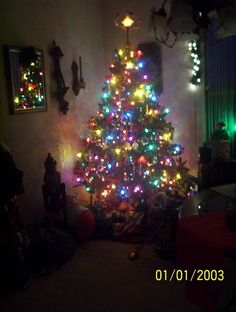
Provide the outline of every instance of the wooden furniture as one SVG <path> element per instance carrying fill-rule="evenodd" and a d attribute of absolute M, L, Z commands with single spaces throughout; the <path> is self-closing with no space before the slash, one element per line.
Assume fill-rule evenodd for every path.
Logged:
<path fill-rule="evenodd" d="M 206 162 L 199 162 L 199 174 L 198 172 L 199 180 L 199 191 L 205 190 L 210 188 L 214 186 L 217 186 L 226 184 L 235 183 L 236 181 L 236 159 L 224 160 L 219 160 L 213 160 Z"/>
<path fill-rule="evenodd" d="M 44 203 L 45 208 L 47 216 L 51 221 L 64 221 L 66 224 L 67 220 L 66 199 L 65 184 L 61 182 L 60 173 L 56 169 L 57 163 L 52 157 L 49 153 L 46 160 L 44 163 L 45 169 L 44 180 L 44 184 L 42 188 Z"/>
<path fill-rule="evenodd" d="M 216 270 L 217 272 L 220 270 L 226 270 L 224 263 L 224 258 L 227 254 L 228 258 L 230 252 L 236 249 L 236 231 L 229 228 L 225 223 L 225 211 L 216 211 L 203 214 L 198 216 L 194 216 L 180 220 L 178 227 L 177 238 L 176 243 L 178 264 L 190 273 L 190 277 L 193 270 Z M 187 297 L 201 307 L 205 311 L 215 311 L 219 306 L 221 293 L 223 285 L 222 281 L 209 279 L 206 281 L 197 281 L 198 274 L 196 278 L 186 284 L 186 293 Z M 232 298 L 228 298 L 228 304 L 233 304 L 233 294 L 235 296 L 235 290 L 232 294 Z M 231 253 L 230 257 L 233 262 L 233 268 L 235 265 L 235 258 Z M 230 309 L 221 311 L 234 311 Z M 232 284 L 231 288 L 235 289 Z M 220 303 L 224 306 L 223 302 Z M 234 269 L 234 275 L 236 272 Z"/>

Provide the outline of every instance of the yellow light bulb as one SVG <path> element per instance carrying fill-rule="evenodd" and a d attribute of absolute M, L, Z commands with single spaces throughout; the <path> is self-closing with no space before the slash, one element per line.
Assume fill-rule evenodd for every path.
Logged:
<path fill-rule="evenodd" d="M 16 96 L 14 100 L 14 102 L 18 104 L 19 102 L 19 97 Z"/>
<path fill-rule="evenodd" d="M 166 133 L 163 135 L 163 139 L 167 141 L 171 139 L 171 133 Z"/>
<path fill-rule="evenodd" d="M 178 180 L 182 179 L 181 178 L 181 177 L 180 173 L 177 173 L 176 178 Z"/>
<path fill-rule="evenodd" d="M 101 129 L 97 129 L 96 131 L 96 135 L 99 136 L 101 136 L 102 132 L 102 130 Z"/>
<path fill-rule="evenodd" d="M 142 98 L 144 95 L 144 90 L 142 89 L 138 89 L 134 92 L 134 96 L 139 97 L 137 98 Z"/>
<path fill-rule="evenodd" d="M 106 197 L 108 195 L 108 191 L 106 190 L 105 190 L 100 194 L 104 197 Z"/>
<path fill-rule="evenodd" d="M 120 148 L 116 148 L 115 151 L 117 155 L 119 155 L 121 151 L 121 149 Z"/>
<path fill-rule="evenodd" d="M 77 155 L 78 158 L 81 158 L 82 156 L 82 152 L 78 152 Z"/>
<path fill-rule="evenodd" d="M 116 185 L 114 184 L 113 183 L 111 187 L 113 188 L 111 189 L 116 189 Z"/>
<path fill-rule="evenodd" d="M 131 19 L 130 16 L 127 15 L 123 20 L 121 23 L 125 28 L 129 28 L 130 27 L 134 24 L 134 20 Z"/>
<path fill-rule="evenodd" d="M 117 80 L 116 81 L 116 77 L 112 77 L 111 82 L 112 85 L 116 84 Z"/>
<path fill-rule="evenodd" d="M 118 53 L 121 57 L 123 54 L 123 50 L 121 49 L 119 49 Z"/>
<path fill-rule="evenodd" d="M 151 116 L 153 114 L 153 110 L 151 109 L 150 109 L 148 114 Z"/>
<path fill-rule="evenodd" d="M 129 62 L 126 63 L 126 69 L 133 69 L 135 67 L 134 63 L 133 63 L 129 61 Z"/>

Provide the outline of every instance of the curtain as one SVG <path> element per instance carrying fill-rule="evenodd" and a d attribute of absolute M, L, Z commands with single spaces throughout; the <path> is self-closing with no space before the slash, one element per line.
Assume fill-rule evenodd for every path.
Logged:
<path fill-rule="evenodd" d="M 206 48 L 206 120 L 207 139 L 210 140 L 211 135 L 215 130 L 215 126 L 216 122 L 226 122 L 226 129 L 230 135 L 231 151 L 231 156 L 236 156 L 236 82 L 236 36 L 217 39 L 212 36 L 207 39 Z"/>

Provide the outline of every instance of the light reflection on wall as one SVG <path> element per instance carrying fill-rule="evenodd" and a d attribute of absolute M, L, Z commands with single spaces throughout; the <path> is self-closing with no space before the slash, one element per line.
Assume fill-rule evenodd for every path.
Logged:
<path fill-rule="evenodd" d="M 62 176 L 62 181 L 67 184 L 67 185 L 72 186 L 73 180 L 73 173 L 72 169 L 73 169 L 76 151 L 76 147 L 75 149 L 72 144 L 66 143 L 67 144 L 62 144 L 59 148 L 59 163 L 61 168 L 60 168 Z"/>

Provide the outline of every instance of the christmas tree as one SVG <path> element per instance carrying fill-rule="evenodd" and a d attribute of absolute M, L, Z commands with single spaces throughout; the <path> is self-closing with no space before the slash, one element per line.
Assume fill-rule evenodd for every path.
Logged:
<path fill-rule="evenodd" d="M 86 191 L 92 194 L 96 193 L 104 199 L 118 202 L 127 199 L 132 199 L 136 197 L 148 196 L 152 191 L 163 192 L 170 196 L 175 196 L 183 191 L 184 181 L 187 171 L 185 164 L 180 157 L 183 151 L 182 145 L 172 143 L 174 127 L 165 119 L 170 110 L 163 106 L 153 88 L 152 82 L 153 74 L 146 71 L 147 61 L 141 51 L 131 49 L 128 38 L 128 31 L 133 20 L 128 14 L 121 22 L 127 31 L 127 43 L 124 49 L 115 50 L 114 60 L 110 66 L 111 74 L 106 78 L 102 93 L 97 116 L 90 118 L 88 122 L 89 135 L 84 140 L 84 150 L 77 153 L 78 158 L 75 169 L 78 184 L 86 186 Z"/>

